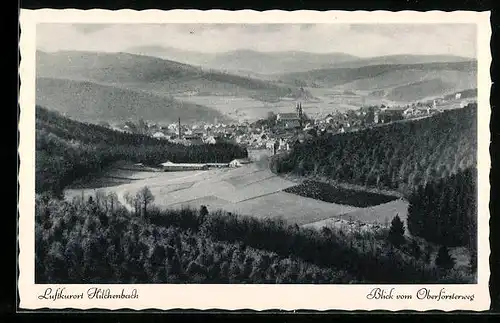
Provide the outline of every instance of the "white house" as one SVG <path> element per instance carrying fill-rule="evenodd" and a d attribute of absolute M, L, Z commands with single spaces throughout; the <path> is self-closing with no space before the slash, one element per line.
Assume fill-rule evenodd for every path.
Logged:
<path fill-rule="evenodd" d="M 204 143 L 209 144 L 216 144 L 216 140 L 214 136 L 208 136 L 208 137 L 204 139 Z"/>
<path fill-rule="evenodd" d="M 163 139 L 167 137 L 164 133 L 160 132 L 157 132 L 153 134 L 152 137 L 158 139 Z"/>
<path fill-rule="evenodd" d="M 235 159 L 229 163 L 229 166 L 232 167 L 241 167 L 242 165 L 251 163 L 251 161 L 247 159 Z"/>
<path fill-rule="evenodd" d="M 412 114 L 414 110 L 412 107 L 408 107 L 410 108 L 405 109 L 403 112 L 404 115 Z"/>

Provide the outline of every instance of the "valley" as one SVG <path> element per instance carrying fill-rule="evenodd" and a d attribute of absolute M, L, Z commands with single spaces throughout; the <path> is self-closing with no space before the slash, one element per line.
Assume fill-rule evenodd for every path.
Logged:
<path fill-rule="evenodd" d="M 476 73 L 476 62 L 457 57 L 402 57 L 396 56 L 376 58 L 369 60 L 351 57 L 337 60 L 334 56 L 299 53 L 295 56 L 284 53 L 273 53 L 274 60 L 256 59 L 254 53 L 232 53 L 240 66 L 259 61 L 271 65 L 263 70 L 254 69 L 252 73 L 247 74 L 209 64 L 207 60 L 185 57 L 182 63 L 159 57 L 180 57 L 160 55 L 153 51 L 150 56 L 126 53 L 104 53 L 71 51 L 50 53 L 38 51 L 37 56 L 37 100 L 39 104 L 64 113 L 71 117 L 80 118 L 93 122 L 103 120 L 114 123 L 129 119 L 132 112 L 138 118 L 154 122 L 169 122 L 180 117 L 187 122 L 212 122 L 216 120 L 224 122 L 253 122 L 263 118 L 270 112 L 277 113 L 288 112 L 296 101 L 302 101 L 305 113 L 314 118 L 321 118 L 330 113 L 347 111 L 370 105 L 404 105 L 443 97 L 458 92 L 477 88 Z M 287 64 L 280 57 L 295 57 Z M 299 66 L 312 66 L 306 71 L 300 70 Z"/>
<path fill-rule="evenodd" d="M 60 281 L 77 281 L 90 274 L 92 283 L 110 283 L 121 279 L 143 283 L 256 283 L 366 283 L 423 282 L 473 283 L 476 279 L 474 270 L 476 231 L 473 176 L 477 162 L 477 63 L 474 59 L 448 55 L 393 55 L 364 58 L 342 53 L 275 52 L 271 53 L 245 50 L 214 54 L 183 51 L 159 46 L 145 46 L 117 52 L 65 51 L 37 52 L 36 91 L 36 201 L 38 283 L 55 278 L 64 260 L 73 264 Z M 83 273 L 73 268 L 84 259 L 90 260 Z M 106 255 L 100 253 L 98 243 L 106 247 Z M 64 258 L 66 252 L 75 257 Z"/>

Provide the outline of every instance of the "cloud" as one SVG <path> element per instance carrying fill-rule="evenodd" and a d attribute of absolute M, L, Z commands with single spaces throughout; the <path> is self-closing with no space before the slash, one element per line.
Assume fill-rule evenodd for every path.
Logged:
<path fill-rule="evenodd" d="M 218 52 L 242 49 L 266 51 L 280 51 L 341 52 L 363 57 L 399 54 L 449 54 L 474 57 L 476 49 L 476 30 L 474 25 L 425 24 L 262 24 L 91 24 L 42 24 L 37 27 L 37 46 L 41 49 L 52 51 L 57 50 L 122 51 L 134 46 L 160 46 L 206 52 Z"/>

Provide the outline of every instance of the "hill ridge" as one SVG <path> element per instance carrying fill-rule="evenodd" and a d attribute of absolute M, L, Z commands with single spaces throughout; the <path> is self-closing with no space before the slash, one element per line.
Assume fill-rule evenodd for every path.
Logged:
<path fill-rule="evenodd" d="M 120 122 L 132 119 L 141 119 L 158 122 L 176 122 L 179 117 L 185 122 L 202 121 L 212 121 L 216 118 L 222 121 L 230 121 L 230 118 L 211 108 L 193 103 L 181 102 L 171 97 L 156 95 L 147 91 L 98 83 L 85 80 L 74 80 L 59 78 L 38 77 L 36 81 L 36 96 L 37 104 L 44 106 L 50 106 L 52 110 L 62 112 L 75 119 L 82 121 L 97 123 L 101 121 L 114 122 Z M 149 109 L 143 109 L 146 105 Z"/>

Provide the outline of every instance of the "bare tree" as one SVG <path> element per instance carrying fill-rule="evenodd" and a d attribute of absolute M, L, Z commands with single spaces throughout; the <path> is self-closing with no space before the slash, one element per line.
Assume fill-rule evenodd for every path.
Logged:
<path fill-rule="evenodd" d="M 138 212 L 138 202 L 137 204 L 138 199 L 137 198 L 138 194 L 137 193 L 135 197 L 129 194 L 131 193 L 127 192 L 124 195 L 125 200 L 127 204 L 134 207 L 134 211 L 137 216 Z"/>
<path fill-rule="evenodd" d="M 107 199 L 109 204 L 110 211 L 113 212 L 115 207 L 118 205 L 118 197 L 116 193 L 115 192 L 111 192 L 107 195 Z"/>
<path fill-rule="evenodd" d="M 106 196 L 104 192 L 100 190 L 97 190 L 95 194 L 95 198 L 96 204 L 99 208 L 105 208 L 103 209 L 107 212 L 108 209 L 107 200 Z"/>
<path fill-rule="evenodd" d="M 136 199 L 138 203 L 142 209 L 143 216 L 146 216 L 148 206 L 154 202 L 154 196 L 151 192 L 149 188 L 146 186 L 140 190 L 136 195 Z"/>

